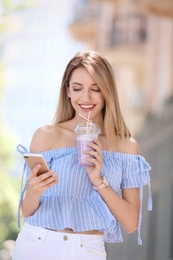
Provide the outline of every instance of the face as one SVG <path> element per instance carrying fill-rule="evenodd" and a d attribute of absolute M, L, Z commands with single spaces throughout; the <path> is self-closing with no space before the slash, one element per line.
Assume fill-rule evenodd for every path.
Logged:
<path fill-rule="evenodd" d="M 93 78 L 88 71 L 84 68 L 78 68 L 73 71 L 69 83 L 69 87 L 67 87 L 67 94 L 70 99 L 71 99 L 71 103 L 76 113 L 77 118 L 79 113 L 86 117 L 87 117 L 89 112 L 90 112 L 90 119 L 95 120 L 97 123 L 101 118 L 102 120 L 102 110 L 104 106 L 104 99 L 99 87 Z"/>

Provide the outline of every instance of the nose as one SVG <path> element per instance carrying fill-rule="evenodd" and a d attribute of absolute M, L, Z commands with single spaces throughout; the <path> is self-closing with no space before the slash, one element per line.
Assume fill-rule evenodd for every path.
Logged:
<path fill-rule="evenodd" d="M 83 97 L 84 101 L 87 101 L 91 98 L 89 90 L 84 90 L 83 93 Z"/>

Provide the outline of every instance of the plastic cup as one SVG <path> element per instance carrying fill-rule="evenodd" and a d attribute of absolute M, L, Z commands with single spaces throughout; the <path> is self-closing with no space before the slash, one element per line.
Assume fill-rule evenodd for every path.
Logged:
<path fill-rule="evenodd" d="M 79 165 L 84 166 L 94 166 L 94 164 L 90 162 L 87 162 L 85 159 L 89 157 L 94 157 L 86 154 L 84 154 L 84 151 L 89 150 L 94 150 L 86 145 L 89 142 L 93 142 L 94 139 L 97 139 L 101 131 L 97 124 L 91 121 L 91 123 L 90 124 L 87 120 L 83 120 L 78 124 L 74 130 L 75 134 L 76 132 L 77 141 L 78 159 Z"/>

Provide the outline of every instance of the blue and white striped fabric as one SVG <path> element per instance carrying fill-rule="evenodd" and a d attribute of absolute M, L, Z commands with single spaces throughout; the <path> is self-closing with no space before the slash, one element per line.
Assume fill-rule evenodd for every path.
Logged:
<path fill-rule="evenodd" d="M 40 201 L 40 205 L 37 211 L 31 216 L 26 218 L 24 221 L 32 225 L 55 230 L 62 230 L 66 228 L 70 228 L 77 232 L 92 230 L 98 230 L 104 232 L 104 236 L 105 242 L 112 243 L 123 242 L 120 225 L 111 213 L 107 206 L 97 191 L 94 190 L 86 172 L 85 168 L 78 164 L 77 147 L 68 147 L 66 148 L 59 148 L 39 153 L 45 157 L 45 158 L 50 168 L 55 171 L 58 176 L 59 180 L 57 184 L 45 191 Z M 151 210 L 152 204 L 150 186 L 150 177 L 148 172 L 151 168 L 142 156 L 138 155 L 111 152 L 103 150 L 102 152 L 104 163 L 101 174 L 101 176 L 105 176 L 108 181 L 111 188 L 119 195 L 121 195 L 121 190 L 123 189 L 140 187 L 141 205 L 142 201 L 143 186 L 148 184 L 149 190 L 148 210 Z M 18 217 L 20 218 L 20 206 L 22 198 L 27 186 L 27 179 L 29 174 L 29 170 L 25 163 L 24 168 L 23 179 L 25 178 L 24 188 L 21 188 L 21 193 L 19 203 L 19 208 Z M 142 216 L 142 209 L 139 216 L 138 235 L 138 244 L 142 244 L 140 235 L 140 231 Z M 20 145 L 16 149 L 21 153 L 26 152 L 26 148 Z"/>

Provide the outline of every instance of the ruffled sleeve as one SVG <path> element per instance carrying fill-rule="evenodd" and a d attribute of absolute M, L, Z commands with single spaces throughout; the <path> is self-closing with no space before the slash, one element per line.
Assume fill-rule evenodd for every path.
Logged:
<path fill-rule="evenodd" d="M 127 160 L 123 160 L 123 165 L 122 182 L 121 187 L 122 189 L 133 188 L 139 188 L 140 190 L 140 209 L 138 225 L 138 244 L 141 245 L 142 243 L 140 231 L 141 230 L 142 214 L 142 207 L 143 191 L 143 187 L 144 185 L 148 185 L 148 211 L 152 211 L 152 199 L 151 188 L 150 177 L 149 172 L 151 169 L 150 165 L 147 163 L 143 156 L 135 155 L 131 155 L 131 157 L 127 158 L 125 159 Z"/>

